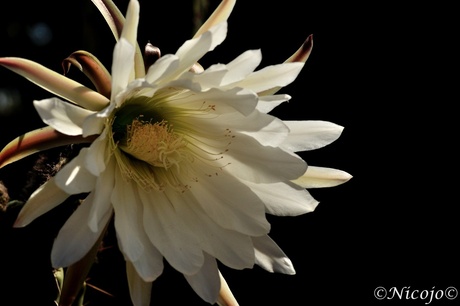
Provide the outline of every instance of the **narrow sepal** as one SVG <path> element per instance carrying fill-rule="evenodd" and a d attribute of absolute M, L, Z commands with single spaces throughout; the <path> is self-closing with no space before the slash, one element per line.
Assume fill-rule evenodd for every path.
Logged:
<path fill-rule="evenodd" d="M 98 136 L 90 136 L 85 138 L 81 136 L 69 136 L 56 131 L 50 127 L 46 127 L 28 132 L 23 135 L 18 137 L 6 145 L 0 153 L 0 168 L 35 153 L 45 150 L 70 144 L 85 143 L 91 142 Z"/>
<path fill-rule="evenodd" d="M 91 0 L 99 10 L 102 15 L 109 26 L 116 40 L 118 40 L 121 36 L 122 30 L 124 26 L 125 22 L 125 18 L 121 12 L 115 4 L 110 0 Z M 140 48 L 136 42 L 135 63 L 135 74 L 136 78 L 140 78 L 145 76 L 145 69 L 144 62 Z"/>
<path fill-rule="evenodd" d="M 312 34 L 307 37 L 307 38 L 298 50 L 285 61 L 285 63 L 301 62 L 304 63 L 307 61 L 311 53 L 313 46 L 313 36 Z M 272 95 L 279 91 L 282 87 L 278 86 L 258 93 L 260 95 L 258 96 L 263 96 Z"/>
<path fill-rule="evenodd" d="M 302 45 L 292 56 L 288 58 L 285 62 L 306 62 L 308 59 L 311 53 L 313 46 L 313 36 L 312 34 L 307 37 L 307 38 Z"/>
<path fill-rule="evenodd" d="M 79 83 L 64 76 L 37 63 L 26 59 L 13 57 L 0 58 L 0 64 L 24 77 L 30 81 L 50 92 L 70 101 L 71 102 L 90 110 L 97 111 L 103 109 L 109 102 L 107 98 L 95 91 Z"/>
<path fill-rule="evenodd" d="M 62 61 L 62 65 L 65 73 L 69 73 L 68 72 L 73 64 L 75 66 L 87 76 L 96 88 L 98 92 L 107 98 L 110 98 L 111 88 L 111 76 L 109 72 L 101 62 L 92 54 L 86 51 L 79 50 L 73 53 L 68 57 Z"/>
<path fill-rule="evenodd" d="M 221 286 L 218 297 L 217 304 L 220 306 L 240 306 L 230 289 L 226 281 L 222 275 L 220 271 L 219 270 L 219 274 Z"/>
<path fill-rule="evenodd" d="M 193 38 L 195 38 L 199 36 L 210 29 L 210 28 L 219 23 L 223 21 L 227 20 L 231 13 L 236 2 L 236 0 L 223 0 L 211 15 L 198 30 L 195 34 Z"/>
<path fill-rule="evenodd" d="M 113 34 L 117 41 L 121 34 L 125 19 L 123 15 L 116 5 L 110 0 L 91 0 L 96 7 L 97 7 L 107 23 Z"/>

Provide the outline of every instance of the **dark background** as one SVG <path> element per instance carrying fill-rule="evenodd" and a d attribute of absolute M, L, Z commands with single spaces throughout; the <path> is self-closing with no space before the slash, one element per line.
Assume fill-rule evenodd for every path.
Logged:
<path fill-rule="evenodd" d="M 394 305 L 425 305 L 423 300 L 376 300 L 374 290 L 377 286 L 430 290 L 442 290 L 450 286 L 460 289 L 459 270 L 457 194 L 458 172 L 457 128 L 454 107 L 459 95 L 448 95 L 447 90 L 452 82 L 444 78 L 444 72 L 452 69 L 443 50 L 452 38 L 446 34 L 451 22 L 448 8 L 439 11 L 427 3 L 426 7 L 399 3 L 367 4 L 339 1 L 334 2 L 285 0 L 280 2 L 239 0 L 230 16 L 228 39 L 200 62 L 205 67 L 217 62 L 226 63 L 247 49 L 261 49 L 263 56 L 261 67 L 282 62 L 298 48 L 309 34 L 314 34 L 314 48 L 310 58 L 296 81 L 281 91 L 292 95 L 292 100 L 278 107 L 273 113 L 283 119 L 332 121 L 345 127 L 343 134 L 336 142 L 319 150 L 302 153 L 308 164 L 342 169 L 353 175 L 353 179 L 339 187 L 310 190 L 320 204 L 313 213 L 293 218 L 268 216 L 272 226 L 271 235 L 293 262 L 297 272 L 295 276 L 268 273 L 257 267 L 250 270 L 236 271 L 220 267 L 240 305 Z M 83 49 L 95 54 L 109 69 L 115 40 L 98 11 L 90 1 L 46 1 L 26 3 L 17 1 L 8 4 L 0 20 L 0 56 L 14 56 L 28 58 L 60 72 L 60 61 L 74 51 Z M 35 221 L 28 229 L 12 230 L 6 225 L 1 227 L 2 278 L 0 296 L 28 296 L 42 306 L 47 285 L 43 277 L 48 271 L 37 264 L 48 261 L 52 235 L 59 227 L 57 220 L 61 210 Z M 141 47 L 148 41 L 161 48 L 163 54 L 172 53 L 194 33 L 192 1 L 141 1 L 141 14 L 138 40 Z M 50 94 L 6 69 L 0 68 L 0 147 L 27 130 L 44 126 L 32 106 L 33 99 L 49 98 Z M 114 247 L 101 252 L 87 283 L 110 293 L 112 297 L 88 286 L 87 305 L 130 305 L 122 259 Z M 164 272 L 153 284 L 152 305 L 205 305 L 178 272 L 166 267 Z M 33 161 L 32 157 L 0 170 L 0 179 L 6 183 L 13 198 L 18 194 Z M 34 41 L 34 31 L 51 34 L 49 40 Z M 75 68 L 69 76 L 91 86 Z M 430 305 L 454 305 L 456 301 L 434 300 Z M 121 11 L 125 12 L 128 0 L 115 1 Z M 211 11 L 220 1 L 210 0 Z"/>

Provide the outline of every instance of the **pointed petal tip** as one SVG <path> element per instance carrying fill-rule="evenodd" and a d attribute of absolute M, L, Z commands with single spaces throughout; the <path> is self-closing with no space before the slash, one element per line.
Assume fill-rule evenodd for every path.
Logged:
<path fill-rule="evenodd" d="M 228 284 L 223 276 L 219 270 L 219 274 L 221 286 L 219 293 L 218 299 L 217 300 L 217 304 L 220 306 L 239 306 L 239 305 Z"/>
<path fill-rule="evenodd" d="M 195 34 L 193 38 L 195 38 L 199 36 L 210 29 L 210 28 L 219 23 L 227 20 L 229 17 L 233 9 L 236 2 L 236 0 L 222 0 L 218 7 L 215 10 L 211 15 L 203 24 L 198 30 Z"/>
<path fill-rule="evenodd" d="M 302 46 L 303 49 L 307 52 L 311 52 L 311 51 L 313 47 L 313 34 L 310 34 L 305 41 Z"/>
<path fill-rule="evenodd" d="M 345 183 L 349 181 L 352 177 L 349 173 L 342 170 L 331 168 L 312 166 L 308 166 L 307 170 L 304 175 L 293 181 L 292 182 L 304 188 L 310 189 L 311 188 L 319 188 L 334 187 Z"/>
<path fill-rule="evenodd" d="M 18 218 L 18 220 L 17 218 L 13 225 L 13 228 L 22 228 L 26 226 L 27 225 L 29 224 L 27 223 L 25 223 L 23 219 Z"/>
<path fill-rule="evenodd" d="M 311 53 L 313 46 L 313 34 L 310 34 L 306 39 L 299 49 L 290 57 L 285 61 L 287 62 L 306 62 L 308 59 Z"/>

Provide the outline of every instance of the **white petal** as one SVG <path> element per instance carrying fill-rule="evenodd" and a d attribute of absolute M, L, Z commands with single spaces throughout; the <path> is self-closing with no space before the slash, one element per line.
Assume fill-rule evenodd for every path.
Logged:
<path fill-rule="evenodd" d="M 205 260 L 201 269 L 197 273 L 190 275 L 184 274 L 185 278 L 196 293 L 205 301 L 213 305 L 217 300 L 221 285 L 220 283 L 220 279 L 216 261 L 212 257 L 205 253 Z"/>
<path fill-rule="evenodd" d="M 288 127 L 283 123 L 283 121 L 275 117 L 256 111 L 249 115 L 245 121 L 237 127 L 243 134 L 248 135 L 257 140 L 261 145 L 266 146 L 278 147 L 282 143 L 283 143 L 288 135 L 289 131 Z"/>
<path fill-rule="evenodd" d="M 106 168 L 106 166 L 109 162 L 112 153 L 109 148 L 108 143 L 107 134 L 107 130 L 104 130 L 102 134 L 95 140 L 93 142 L 88 148 L 88 152 L 84 161 L 84 165 L 89 172 L 95 176 L 99 176 Z"/>
<path fill-rule="evenodd" d="M 208 30 L 213 26 L 223 21 L 229 20 L 228 19 L 233 9 L 236 2 L 236 0 L 223 0 L 209 17 L 201 26 L 196 33 L 195 32 L 194 38 L 200 35 L 204 32 Z"/>
<path fill-rule="evenodd" d="M 240 134 L 233 138 L 228 152 L 220 162 L 228 164 L 224 169 L 233 175 L 244 180 L 260 183 L 270 183 L 295 179 L 304 174 L 306 170 L 306 163 L 299 157 L 289 153 L 279 148 L 270 147 L 266 146 L 262 146 L 253 139 L 242 134 Z"/>
<path fill-rule="evenodd" d="M 296 273 L 292 263 L 290 259 L 286 255 L 278 246 L 269 236 L 265 235 L 260 237 L 254 237 L 252 238 L 254 245 L 256 261 L 257 265 L 270 272 L 276 272 L 290 275 L 294 275 Z"/>
<path fill-rule="evenodd" d="M 102 233 L 112 214 L 112 208 L 108 209 L 103 216 L 100 217 L 98 224 L 97 231 L 93 232 L 88 225 L 88 221 L 90 217 L 90 213 L 93 205 L 99 205 L 94 200 L 91 192 L 86 199 L 82 202 L 76 210 L 69 218 L 60 230 L 54 242 L 51 254 L 51 259 L 53 267 L 67 267 L 81 259 L 94 245 Z"/>
<path fill-rule="evenodd" d="M 139 232 L 142 232 L 141 226 L 142 206 L 141 202 L 137 194 L 137 189 L 131 180 L 126 180 L 122 175 L 119 168 L 116 166 L 115 173 L 115 185 L 111 195 L 111 199 L 115 213 L 115 226 L 120 248 L 123 253 L 130 261 L 137 261 L 144 251 L 144 247 L 142 241 L 141 242 Z"/>
<path fill-rule="evenodd" d="M 309 121 L 283 121 L 290 128 L 290 132 L 285 142 L 281 147 L 289 151 L 294 152 L 304 151 L 317 149 L 327 145 L 339 138 L 343 130 L 343 127 L 333 123 L 324 121 L 307 120 Z"/>
<path fill-rule="evenodd" d="M 139 10 L 140 10 L 138 1 L 129 1 L 126 18 L 121 35 L 115 46 L 113 54 L 112 69 L 112 82 L 111 101 L 115 101 L 115 99 L 120 92 L 127 87 L 128 83 L 136 78 L 134 69 L 135 63 L 134 61 L 137 43 L 137 30 L 139 18 Z"/>
<path fill-rule="evenodd" d="M 105 201 L 111 204 L 110 199 L 107 195 L 112 194 L 115 199 L 113 201 L 115 209 L 115 225 L 121 249 L 136 270 L 140 277 L 145 281 L 152 282 L 163 272 L 163 256 L 151 243 L 142 226 L 142 218 L 143 211 L 141 199 L 136 195 L 136 189 L 133 184 L 126 182 L 127 186 L 121 185 L 122 181 L 120 182 L 121 177 L 117 177 L 118 185 L 114 187 L 117 189 L 125 189 L 120 197 L 120 191 L 115 191 L 111 190 L 115 181 L 114 179 L 115 175 L 114 160 L 108 165 L 107 170 L 102 173 L 96 188 L 95 197 L 99 196 L 99 201 Z M 96 209 L 93 214 L 97 214 Z"/>
<path fill-rule="evenodd" d="M 286 183 L 282 182 L 269 184 L 257 184 L 249 182 L 245 182 L 259 197 L 265 204 L 267 213 L 279 216 L 296 216 L 310 212 L 311 212 L 315 209 L 319 202 L 314 199 L 306 189 L 291 183 Z"/>
<path fill-rule="evenodd" d="M 200 207 L 200 205 L 194 197 L 189 193 L 179 193 L 175 191 L 171 191 L 167 193 L 168 198 L 174 203 L 183 203 L 187 205 L 175 205 L 175 211 L 187 226 L 196 236 L 201 238 L 197 241 L 204 251 L 216 258 L 225 265 L 234 269 L 252 268 L 254 264 L 254 254 L 252 242 L 249 236 L 245 235 L 233 230 L 229 230 L 219 226 L 217 221 L 208 216 Z"/>
<path fill-rule="evenodd" d="M 178 69 L 179 65 L 179 59 L 176 55 L 168 54 L 159 58 L 154 64 L 150 66 L 145 77 L 145 79 L 148 83 L 153 84 L 157 82 L 162 82 L 162 79 L 168 79 L 170 75 Z"/>
<path fill-rule="evenodd" d="M 259 102 L 257 105 L 256 109 L 263 113 L 268 113 L 274 109 L 276 107 L 282 103 L 287 101 L 291 99 L 291 96 L 290 96 L 286 94 L 281 94 L 279 95 L 278 95 L 259 96 Z"/>
<path fill-rule="evenodd" d="M 143 225 L 148 236 L 155 247 L 162 253 L 165 258 L 174 268 L 182 273 L 189 274 L 194 274 L 199 270 L 203 263 L 204 258 L 203 253 L 197 242 L 199 238 L 192 232 L 189 229 L 175 211 L 174 205 L 184 205 L 184 203 L 173 203 L 167 198 L 163 192 L 153 191 L 149 192 L 139 188 L 138 192 L 144 207 L 143 217 Z"/>
<path fill-rule="evenodd" d="M 314 188 L 333 187 L 342 184 L 346 182 L 352 178 L 352 176 L 346 172 L 341 170 L 331 168 L 308 166 L 308 168 L 304 175 L 295 180 L 292 180 L 292 182 L 304 188 Z"/>
<path fill-rule="evenodd" d="M 228 72 L 225 76 L 223 84 L 224 86 L 242 80 L 256 69 L 256 68 L 260 63 L 262 59 L 262 55 L 260 50 L 248 50 L 240 55 L 232 61 L 226 65 Z"/>
<path fill-rule="evenodd" d="M 84 166 L 86 156 L 88 149 L 86 148 L 82 148 L 79 154 L 69 162 L 62 167 L 59 172 L 55 175 L 55 179 L 57 186 L 69 194 L 77 194 L 82 193 L 89 192 L 93 190 L 96 182 L 96 177 L 87 170 Z"/>
<path fill-rule="evenodd" d="M 280 86 L 283 87 L 289 84 L 294 81 L 302 69 L 305 63 L 296 62 L 294 63 L 287 63 L 270 66 L 268 66 L 251 74 L 243 80 L 235 84 L 235 86 L 240 86 L 254 91 L 255 92 L 260 92 L 271 88 Z"/>
<path fill-rule="evenodd" d="M 200 36 L 196 38 L 187 41 L 177 50 L 176 54 L 180 59 L 180 64 L 178 72 L 188 71 L 190 67 L 200 60 L 199 59 L 208 52 L 211 51 L 225 39 L 227 31 L 227 21 L 218 24 L 214 26 L 208 31 L 204 33 Z"/>
<path fill-rule="evenodd" d="M 230 105 L 239 107 L 241 105 L 244 109 L 241 111 L 248 112 L 252 109 L 247 106 L 251 102 L 253 106 L 255 101 L 254 96 L 250 96 L 246 98 L 235 99 L 236 103 L 227 100 L 228 103 L 221 103 L 226 99 L 220 100 L 215 96 L 201 94 L 197 94 L 195 100 L 182 105 L 182 107 L 193 108 L 203 107 L 203 99 L 212 106 L 213 110 L 209 115 L 208 120 L 203 120 L 203 115 L 190 116 L 185 120 L 181 117 L 172 117 L 167 119 L 175 123 L 175 130 L 183 134 L 191 137 L 190 142 L 198 140 L 203 143 L 201 147 L 207 144 L 211 146 L 209 150 L 214 152 L 216 147 L 223 148 L 233 141 L 233 135 L 237 136 L 236 132 L 242 133 L 257 141 L 262 145 L 275 147 L 283 143 L 288 134 L 289 130 L 282 121 L 275 117 L 255 111 L 245 115 L 240 112 L 236 112 L 234 107 L 229 107 Z M 221 95 L 224 97 L 228 94 Z"/>
<path fill-rule="evenodd" d="M 115 103 L 110 103 L 109 105 L 99 112 L 86 117 L 83 123 L 83 136 L 86 137 L 90 135 L 100 134 L 103 130 L 105 124 L 107 120 L 107 118 L 112 112 L 115 108 Z"/>
<path fill-rule="evenodd" d="M 116 101 L 117 95 L 127 87 L 128 83 L 134 79 L 134 63 L 135 47 L 129 43 L 125 38 L 121 38 L 117 43 L 114 49 L 113 55 L 112 74 L 112 84 L 111 101 Z M 119 106 L 119 103 L 116 104 Z"/>
<path fill-rule="evenodd" d="M 39 101 L 34 101 L 34 105 L 43 122 L 60 132 L 67 135 L 81 135 L 83 123 L 86 117 L 94 113 L 96 113 L 61 100 L 57 98 L 52 98 Z"/>
<path fill-rule="evenodd" d="M 202 91 L 208 90 L 210 88 L 216 88 L 221 87 L 224 78 L 228 72 L 224 64 L 216 64 L 211 66 L 199 74 L 188 72 L 185 73 L 183 77 L 193 78 L 194 83 L 199 84 Z"/>
<path fill-rule="evenodd" d="M 126 263 L 126 271 L 129 289 L 131 300 L 134 306 L 149 306 L 150 304 L 151 296 L 152 282 L 145 282 L 137 273 L 132 263 L 128 261 Z"/>
<path fill-rule="evenodd" d="M 218 98 L 218 91 L 209 90 L 214 94 L 210 100 L 215 101 L 221 100 L 221 102 L 225 103 L 234 108 L 240 112 L 244 115 L 247 116 L 253 112 L 257 104 L 258 100 L 256 95 L 250 91 L 244 89 L 237 88 L 220 93 L 220 98 Z"/>
<path fill-rule="evenodd" d="M 126 19 L 121 33 L 121 38 L 126 39 L 134 47 L 137 43 L 137 31 L 139 20 L 140 6 L 138 0 L 129 1 L 126 15 Z"/>
<path fill-rule="evenodd" d="M 144 231 L 142 234 L 143 237 L 142 240 L 144 248 L 144 251 L 137 260 L 132 263 L 138 274 L 144 281 L 153 282 L 159 276 L 162 274 L 164 266 L 163 265 L 163 256 L 153 245 L 149 240 Z"/>
<path fill-rule="evenodd" d="M 198 182 L 193 184 L 187 192 L 191 192 L 205 212 L 213 220 L 221 226 L 227 229 L 234 230 L 247 235 L 256 236 L 265 234 L 269 231 L 270 226 L 265 217 L 265 209 L 263 204 L 257 196 L 246 186 L 239 181 L 232 177 L 228 176 L 225 172 L 221 172 L 216 175 L 212 172 L 209 172 L 209 176 L 201 174 L 198 177 Z M 203 171 L 212 171 L 213 169 L 203 169 Z M 206 167 L 204 165 L 200 168 Z"/>
<path fill-rule="evenodd" d="M 37 189 L 32 194 L 21 210 L 14 225 L 16 227 L 22 227 L 27 225 L 34 220 L 57 206 L 66 200 L 70 195 L 57 186 L 54 176 L 46 182 Z"/>
<path fill-rule="evenodd" d="M 88 225 L 93 232 L 99 231 L 100 218 L 106 214 L 108 210 L 112 208 L 111 198 L 108 195 L 112 194 L 114 187 L 114 168 L 115 166 L 113 160 L 112 163 L 107 167 L 105 171 L 100 174 L 96 181 L 95 190 L 92 192 L 93 202 L 98 204 L 92 206 L 89 219 L 88 221 Z"/>
<path fill-rule="evenodd" d="M 213 106 L 212 115 L 221 114 L 228 114 L 237 111 L 246 116 L 247 116 L 253 112 L 257 104 L 258 100 L 257 95 L 250 91 L 240 88 L 236 88 L 226 91 L 221 91 L 223 90 L 213 88 L 205 92 L 197 93 L 187 98 L 181 99 L 183 101 L 176 101 L 176 104 L 171 103 L 171 105 L 184 106 L 192 108 L 197 107 L 209 106 Z M 202 104 L 205 100 L 206 105 Z"/>

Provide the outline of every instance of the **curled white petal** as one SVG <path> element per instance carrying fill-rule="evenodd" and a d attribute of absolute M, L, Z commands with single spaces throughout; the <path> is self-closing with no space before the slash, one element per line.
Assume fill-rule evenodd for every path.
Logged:
<path fill-rule="evenodd" d="M 107 118 L 108 118 L 115 108 L 115 105 L 116 104 L 112 103 L 99 112 L 93 114 L 85 118 L 84 122 L 83 123 L 83 136 L 86 137 L 90 135 L 92 135 L 101 134 L 104 129 Z"/>
<path fill-rule="evenodd" d="M 268 113 L 274 109 L 276 107 L 282 103 L 290 100 L 291 98 L 292 97 L 286 94 L 279 94 L 281 95 L 276 95 L 260 96 L 259 98 L 259 102 L 257 105 L 256 109 L 264 113 Z"/>
<path fill-rule="evenodd" d="M 73 136 L 82 134 L 82 129 L 85 118 L 96 112 L 88 110 L 85 109 L 61 100 L 57 98 L 51 98 L 38 101 L 34 101 L 34 106 L 44 123 L 52 127 L 56 130 L 64 134 Z"/>

